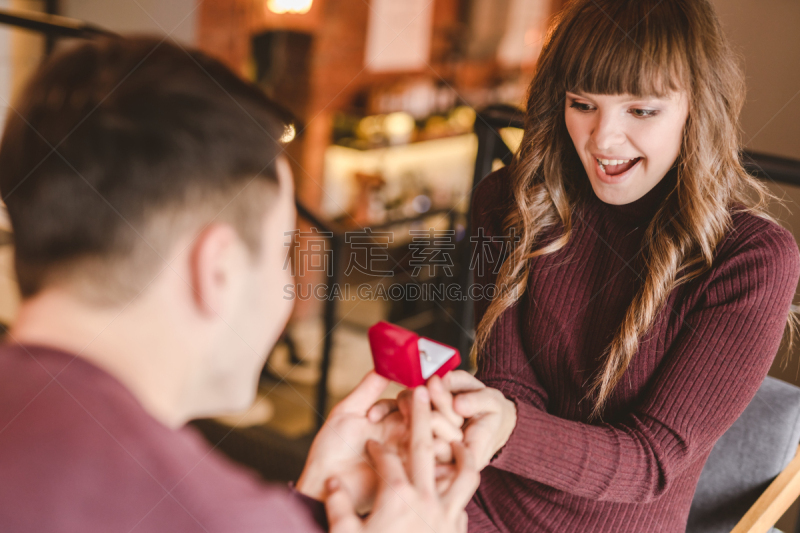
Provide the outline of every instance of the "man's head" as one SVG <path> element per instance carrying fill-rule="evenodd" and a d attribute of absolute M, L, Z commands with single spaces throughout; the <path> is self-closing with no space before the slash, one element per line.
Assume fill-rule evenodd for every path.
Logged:
<path fill-rule="evenodd" d="M 189 378 L 217 390 L 218 398 L 209 390 L 200 412 L 243 406 L 253 397 L 252 383 L 268 348 L 284 325 L 292 304 L 281 297 L 281 286 L 291 281 L 282 267 L 285 233 L 295 225 L 291 176 L 279 142 L 287 123 L 287 114 L 257 89 L 205 54 L 155 39 L 113 39 L 81 44 L 51 58 L 34 77 L 9 117 L 0 148 L 0 187 L 15 233 L 16 269 L 24 304 L 52 290 L 66 292 L 94 309 L 152 308 L 153 320 L 169 315 L 172 339 L 187 339 L 187 352 L 196 351 L 199 362 Z"/>

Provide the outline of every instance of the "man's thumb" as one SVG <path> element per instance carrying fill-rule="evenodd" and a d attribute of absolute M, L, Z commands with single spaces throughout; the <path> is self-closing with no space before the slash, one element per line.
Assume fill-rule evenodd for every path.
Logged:
<path fill-rule="evenodd" d="M 330 533 L 354 533 L 360 531 L 362 528 L 361 520 L 356 513 L 352 499 L 336 478 L 331 478 L 326 485 L 328 494 L 325 503 L 329 526 Z"/>
<path fill-rule="evenodd" d="M 388 385 L 389 381 L 371 370 L 362 380 L 351 393 L 338 404 L 335 409 L 358 414 L 365 416 L 370 408 L 379 398 Z"/>

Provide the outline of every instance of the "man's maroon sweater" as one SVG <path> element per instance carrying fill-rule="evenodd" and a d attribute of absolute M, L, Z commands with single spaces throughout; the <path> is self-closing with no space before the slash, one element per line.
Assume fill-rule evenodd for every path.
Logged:
<path fill-rule="evenodd" d="M 526 294 L 500 318 L 480 359 L 477 377 L 517 403 L 517 423 L 510 439 L 482 474 L 481 486 L 469 507 L 470 531 L 683 532 L 698 478 L 712 446 L 742 412 L 762 382 L 776 354 L 800 273 L 800 255 L 793 236 L 779 225 L 748 213 L 733 213 L 733 227 L 718 247 L 712 269 L 701 277 L 672 291 L 607 405 L 601 420 L 589 421 L 592 404 L 586 397 L 589 383 L 602 364 L 602 355 L 617 329 L 644 275 L 641 258 L 644 232 L 655 211 L 676 183 L 672 172 L 641 199 L 623 206 L 606 205 L 592 193 L 576 210 L 574 230 L 568 244 L 558 252 L 531 260 Z M 474 235 L 503 236 L 502 222 L 511 198 L 511 175 L 503 169 L 484 179 L 474 194 L 472 218 Z M 494 283 L 492 267 L 475 276 L 480 284 Z M 489 301 L 476 302 L 476 320 L 481 320 Z"/>
<path fill-rule="evenodd" d="M 269 486 L 258 481 L 254 474 L 228 461 L 189 426 L 174 431 L 152 417 L 118 379 L 79 356 L 44 346 L 0 344 L 0 532 L 61 533 L 231 533 L 266 532 L 319 533 L 326 524 L 322 505 L 284 487 Z"/>

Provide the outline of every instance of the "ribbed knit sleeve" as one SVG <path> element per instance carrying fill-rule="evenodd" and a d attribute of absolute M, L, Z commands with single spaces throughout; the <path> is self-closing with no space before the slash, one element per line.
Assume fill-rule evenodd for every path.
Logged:
<path fill-rule="evenodd" d="M 650 502 L 662 495 L 686 466 L 707 452 L 743 411 L 765 377 L 778 348 L 800 272 L 800 258 L 794 239 L 785 229 L 776 228 L 754 234 L 727 257 L 720 258 L 702 291 L 702 297 L 685 319 L 678 336 L 655 373 L 640 405 L 615 424 L 591 424 L 563 419 L 547 413 L 541 402 L 530 399 L 545 393 L 529 391 L 531 384 L 523 373 L 526 365 L 517 361 L 511 368 L 497 363 L 512 351 L 519 351 L 516 310 L 509 310 L 507 319 L 498 323 L 484 357 L 492 362 L 482 366 L 479 378 L 516 401 L 518 418 L 514 432 L 491 466 L 579 496 L 595 500 L 619 502 Z"/>

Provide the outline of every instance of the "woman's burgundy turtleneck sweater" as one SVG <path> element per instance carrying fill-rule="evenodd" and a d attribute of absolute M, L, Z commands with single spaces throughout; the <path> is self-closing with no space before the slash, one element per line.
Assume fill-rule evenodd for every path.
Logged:
<path fill-rule="evenodd" d="M 675 289 L 644 339 L 604 411 L 601 421 L 590 421 L 591 402 L 585 399 L 590 381 L 601 364 L 601 356 L 619 326 L 643 275 L 640 260 L 644 232 L 656 209 L 675 185 L 675 173 L 670 173 L 641 199 L 623 206 L 606 205 L 593 194 L 576 210 L 572 237 L 561 251 L 531 260 L 527 293 L 497 321 L 480 359 L 477 377 L 516 402 L 517 424 L 509 440 L 483 472 L 480 487 L 469 507 L 469 531 L 584 532 L 683 532 L 698 477 L 714 443 L 739 416 L 760 386 L 777 352 L 800 273 L 800 253 L 792 235 L 781 226 L 748 213 L 732 213 L 733 226 L 718 247 L 712 269 L 699 278 Z M 511 198 L 511 177 L 505 169 L 486 177 L 474 194 L 472 215 L 473 233 L 480 240 L 503 235 L 502 222 Z M 495 283 L 491 265 L 475 275 L 479 284 Z M 476 302 L 476 324 L 481 320 L 489 301 Z"/>

